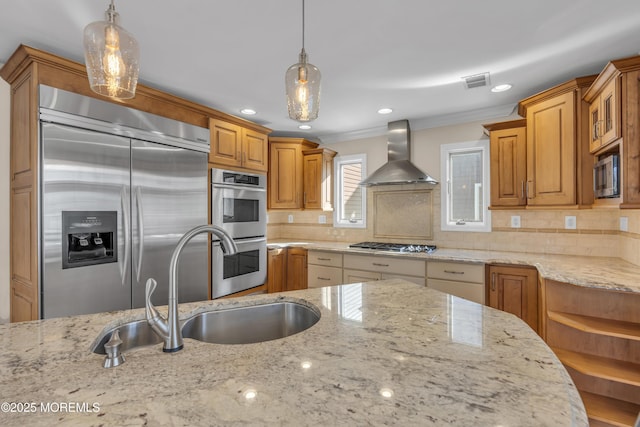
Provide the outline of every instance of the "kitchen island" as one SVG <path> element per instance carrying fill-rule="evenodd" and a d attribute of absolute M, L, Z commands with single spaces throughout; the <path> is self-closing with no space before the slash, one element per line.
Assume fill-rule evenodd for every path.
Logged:
<path fill-rule="evenodd" d="M 307 330 L 283 339 L 246 345 L 217 345 L 186 339 L 183 351 L 165 355 L 159 345 L 136 349 L 126 354 L 126 363 L 113 369 L 102 369 L 103 356 L 89 352 L 92 342 L 104 329 L 145 316 L 142 309 L 4 325 L 0 325 L 0 373 L 3 408 L 0 414 L 0 425 L 190 425 L 371 425 L 584 426 L 588 424 L 582 401 L 565 369 L 544 342 L 523 322 L 511 315 L 401 280 L 393 280 L 179 305 L 181 318 L 200 311 L 283 300 L 300 301 L 317 307 L 322 315 L 318 323 Z"/>

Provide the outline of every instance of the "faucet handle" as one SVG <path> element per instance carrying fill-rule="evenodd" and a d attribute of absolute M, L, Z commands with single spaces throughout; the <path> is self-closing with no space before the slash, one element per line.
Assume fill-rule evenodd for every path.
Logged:
<path fill-rule="evenodd" d="M 149 278 L 146 283 L 145 288 L 145 312 L 147 321 L 152 328 L 162 339 L 166 339 L 169 334 L 169 329 L 167 321 L 151 302 L 151 296 L 155 290 L 157 283 L 155 279 Z"/>

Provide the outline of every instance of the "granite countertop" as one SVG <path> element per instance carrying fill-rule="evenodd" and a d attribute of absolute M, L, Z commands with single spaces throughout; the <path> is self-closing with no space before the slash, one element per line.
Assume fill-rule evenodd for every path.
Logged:
<path fill-rule="evenodd" d="M 390 256 L 409 257 L 428 260 L 453 261 L 518 265 L 535 267 L 543 278 L 581 286 L 628 292 L 640 293 L 640 267 L 618 258 L 606 257 L 580 256 L 514 252 L 487 251 L 477 250 L 439 248 L 431 254 L 421 253 L 404 253 L 363 249 L 349 248 L 349 243 L 320 241 L 292 242 L 284 240 L 268 241 L 270 247 L 300 246 L 310 249 L 372 255 L 377 256 Z"/>
<path fill-rule="evenodd" d="M 551 350 L 524 322 L 509 314 L 397 279 L 383 281 L 179 305 L 182 318 L 193 312 L 280 300 L 302 300 L 317 307 L 322 314 L 319 322 L 304 332 L 278 340 L 246 345 L 216 345 L 185 339 L 185 348 L 178 353 L 163 354 L 159 345 L 131 350 L 124 365 L 109 369 L 102 368 L 103 357 L 89 352 L 90 345 L 103 329 L 144 316 L 142 309 L 0 325 L 0 370 L 2 402 L 15 402 L 0 411 L 0 425 L 48 426 L 53 425 L 187 425 L 191 426 L 230 425 L 477 425 L 588 426 L 583 404 L 568 374 Z M 21 413 L 6 412 L 7 408 L 19 409 L 18 402 L 23 404 Z M 254 398 L 246 399 L 248 391 L 256 392 Z"/>

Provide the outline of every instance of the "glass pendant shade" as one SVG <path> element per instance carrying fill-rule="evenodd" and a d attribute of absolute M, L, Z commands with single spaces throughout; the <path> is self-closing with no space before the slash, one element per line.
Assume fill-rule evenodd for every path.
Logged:
<path fill-rule="evenodd" d="M 318 117 L 319 109 L 321 74 L 317 67 L 307 62 L 307 57 L 303 48 L 298 63 L 289 67 L 285 75 L 286 94 L 288 107 L 288 113 L 290 118 L 301 122 L 305 122 L 314 120 Z"/>
<path fill-rule="evenodd" d="M 106 13 L 106 21 L 93 22 L 85 27 L 83 40 L 86 66 L 91 89 L 98 94 L 119 99 L 128 99 L 134 97 L 139 73 L 139 50 L 138 43 L 132 35 L 118 24 L 118 16 L 112 2 Z"/>

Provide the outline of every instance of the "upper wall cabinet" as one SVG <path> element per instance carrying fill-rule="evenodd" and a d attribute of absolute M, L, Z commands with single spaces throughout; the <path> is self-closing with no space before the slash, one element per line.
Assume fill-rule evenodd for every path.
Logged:
<path fill-rule="evenodd" d="M 513 121 L 484 125 L 490 133 L 490 140 L 491 208 L 506 208 L 521 207 L 526 205 L 525 187 L 527 178 L 526 171 L 527 166 L 526 157 L 527 152 L 526 141 L 526 120 L 522 119 Z"/>
<path fill-rule="evenodd" d="M 268 169 L 268 134 L 252 130 L 239 125 L 216 119 L 210 119 L 211 147 L 209 158 L 209 162 L 219 166 L 246 169 L 265 173 Z"/>
<path fill-rule="evenodd" d="M 591 159 L 592 163 L 602 154 L 616 153 L 620 154 L 620 177 L 621 197 L 617 200 L 622 208 L 640 208 L 640 56 L 627 58 L 611 61 L 598 76 L 584 96 L 584 101 L 590 103 L 592 114 L 590 121 L 599 121 L 593 127 L 590 148 L 596 157 Z"/>
<path fill-rule="evenodd" d="M 615 74 L 604 86 L 594 84 L 585 95 L 584 100 L 590 103 L 589 110 L 589 122 L 590 140 L 589 147 L 591 154 L 608 145 L 620 137 L 620 127 L 619 83 L 618 85 L 619 74 Z"/>
<path fill-rule="evenodd" d="M 593 201 L 592 169 L 589 165 L 590 154 L 588 148 L 588 104 L 582 100 L 583 94 L 595 79 L 596 75 L 572 80 L 519 102 L 519 114 L 526 117 L 527 177 L 525 185 L 525 195 L 527 199 L 527 206 L 562 206 L 591 205 Z"/>
<path fill-rule="evenodd" d="M 300 138 L 270 138 L 269 143 L 268 203 L 268 209 L 302 209 L 304 206 L 304 191 L 303 150 L 315 149 L 319 144 Z"/>
<path fill-rule="evenodd" d="M 303 205 L 304 209 L 318 209 L 326 211 L 333 211 L 333 160 L 337 152 L 326 148 L 317 148 L 309 150 L 303 150 Z"/>

